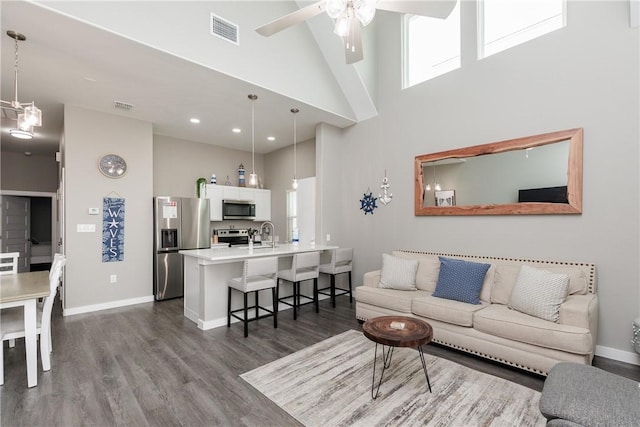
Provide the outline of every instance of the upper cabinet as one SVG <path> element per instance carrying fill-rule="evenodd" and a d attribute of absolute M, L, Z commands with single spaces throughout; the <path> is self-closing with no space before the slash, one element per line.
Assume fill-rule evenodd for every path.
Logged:
<path fill-rule="evenodd" d="M 256 212 L 255 221 L 271 221 L 271 190 L 261 189 L 253 189 L 255 195 L 254 200 L 256 208 Z"/>
<path fill-rule="evenodd" d="M 253 201 L 256 206 L 256 214 L 255 221 L 266 221 L 271 220 L 271 190 L 240 187 L 224 186 L 212 184 L 206 185 L 206 196 L 210 201 L 210 221 L 222 221 L 222 200 L 240 200 Z"/>

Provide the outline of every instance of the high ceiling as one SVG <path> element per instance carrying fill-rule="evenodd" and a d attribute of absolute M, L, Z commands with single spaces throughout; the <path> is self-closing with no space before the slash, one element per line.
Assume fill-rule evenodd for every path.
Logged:
<path fill-rule="evenodd" d="M 28 40 L 19 43 L 19 102 L 34 101 L 43 113 L 44 126 L 35 129 L 35 137 L 31 140 L 18 140 L 8 135 L 8 130 L 15 126 L 15 121 L 2 116 L 1 150 L 52 153 L 57 151 L 63 124 L 63 109 L 66 104 L 151 122 L 155 133 L 181 139 L 218 145 L 247 151 L 251 151 L 251 104 L 246 95 L 254 93 L 260 97 L 255 103 L 255 141 L 257 153 L 266 153 L 293 144 L 293 118 L 289 110 L 294 107 L 302 111 L 297 116 L 297 141 L 303 141 L 314 137 L 317 123 L 326 123 L 342 128 L 356 123 L 355 115 L 336 114 L 204 66 L 107 31 L 29 2 L 16 1 L 1 3 L 2 24 L 1 43 L 1 98 L 6 101 L 13 99 L 14 73 L 14 40 L 6 35 L 6 30 L 14 30 L 24 34 Z M 130 111 L 115 109 L 114 100 L 134 105 Z M 202 121 L 195 126 L 188 120 L 193 116 Z M 235 127 L 243 129 L 239 135 L 230 131 Z M 268 136 L 274 136 L 276 141 L 267 141 Z"/>

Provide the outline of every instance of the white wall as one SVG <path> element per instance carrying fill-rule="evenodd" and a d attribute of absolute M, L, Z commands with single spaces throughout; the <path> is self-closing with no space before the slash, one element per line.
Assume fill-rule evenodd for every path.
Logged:
<path fill-rule="evenodd" d="M 247 184 L 252 167 L 252 159 L 251 152 L 229 149 L 212 145 L 178 139 L 160 135 L 153 135 L 153 195 L 168 195 L 180 197 L 196 197 L 196 182 L 198 178 L 205 177 L 208 184 L 212 173 L 216 174 L 218 185 L 224 184 L 228 175 L 233 186 L 238 186 L 238 168 L 241 163 L 245 166 L 245 179 Z M 264 156 L 260 154 L 255 154 L 255 171 L 264 184 L 265 180 Z"/>
<path fill-rule="evenodd" d="M 568 6 L 568 27 L 480 61 L 475 60 L 475 4 L 464 1 L 462 68 L 417 86 L 401 91 L 400 46 L 400 17 L 389 14 L 377 15 L 379 34 L 379 116 L 343 131 L 321 126 L 316 137 L 322 230 L 335 236 L 341 246 L 354 246 L 354 278 L 359 284 L 363 273 L 380 267 L 381 253 L 402 248 L 515 257 L 594 262 L 598 268 L 600 315 L 598 343 L 599 354 L 640 363 L 630 344 L 632 320 L 640 314 L 639 239 L 639 67 L 639 30 L 629 28 L 629 2 L 569 2 Z M 413 160 L 416 155 L 576 127 L 584 127 L 584 194 L 582 215 L 546 216 L 415 217 L 413 211 Z M 394 201 L 365 216 L 359 208 L 359 200 L 369 187 L 376 196 L 386 168 Z"/>
<path fill-rule="evenodd" d="M 152 125 L 149 123 L 65 105 L 64 114 L 65 149 L 64 154 L 65 174 L 66 230 L 65 234 L 67 262 L 65 269 L 64 305 L 65 315 L 132 303 L 152 300 L 152 204 L 153 188 Z M 102 214 L 103 198 L 107 196 L 119 196 L 125 198 L 125 238 L 124 261 L 103 263 L 101 259 L 102 230 L 102 215 L 88 215 L 88 208 L 97 207 Z M 101 156 L 112 152 L 123 157 L 128 163 L 127 173 L 120 179 L 110 179 L 100 173 L 97 166 Z M 77 224 L 96 224 L 96 233 L 77 233 Z M 110 274 L 117 274 L 117 283 L 110 284 Z"/>

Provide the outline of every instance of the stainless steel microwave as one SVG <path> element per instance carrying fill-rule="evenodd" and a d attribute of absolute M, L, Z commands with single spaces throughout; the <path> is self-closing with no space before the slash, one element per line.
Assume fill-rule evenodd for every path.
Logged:
<path fill-rule="evenodd" d="M 222 206 L 223 212 L 223 219 L 245 219 L 250 220 L 255 219 L 255 204 L 253 201 L 233 200 L 223 200 Z"/>

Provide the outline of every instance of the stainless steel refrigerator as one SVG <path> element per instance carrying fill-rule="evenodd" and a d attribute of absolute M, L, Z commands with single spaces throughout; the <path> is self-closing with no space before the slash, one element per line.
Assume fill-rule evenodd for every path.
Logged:
<path fill-rule="evenodd" d="M 183 256 L 177 251 L 187 249 L 210 248 L 210 228 L 209 199 L 185 198 L 165 196 L 156 196 L 154 200 L 154 242 L 153 265 L 153 283 L 155 300 L 162 300 L 183 297 L 184 293 Z"/>

